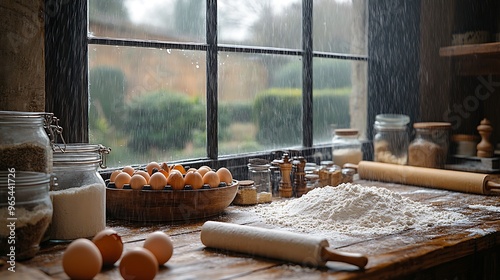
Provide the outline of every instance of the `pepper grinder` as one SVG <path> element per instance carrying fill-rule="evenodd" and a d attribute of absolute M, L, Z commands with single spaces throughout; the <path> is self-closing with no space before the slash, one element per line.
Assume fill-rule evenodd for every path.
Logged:
<path fill-rule="evenodd" d="M 295 197 L 300 197 L 307 192 L 307 187 L 305 179 L 305 169 L 306 161 L 304 157 L 302 156 L 298 156 L 295 162 L 295 166 L 296 170 L 294 176 Z"/>
<path fill-rule="evenodd" d="M 292 197 L 292 193 L 293 193 L 290 175 L 292 168 L 292 164 L 288 155 L 288 154 L 284 153 L 283 158 L 280 162 L 281 180 L 279 186 L 279 191 L 280 197 L 287 198 L 288 198 Z"/>
<path fill-rule="evenodd" d="M 478 125 L 477 129 L 482 138 L 480 142 L 477 146 L 477 157 L 485 158 L 492 157 L 493 155 L 493 145 L 489 142 L 489 138 L 493 130 L 490 121 L 485 118 L 481 121 L 479 127 Z"/>

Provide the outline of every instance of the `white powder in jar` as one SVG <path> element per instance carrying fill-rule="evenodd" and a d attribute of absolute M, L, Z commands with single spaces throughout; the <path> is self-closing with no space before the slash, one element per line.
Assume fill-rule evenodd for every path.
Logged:
<path fill-rule="evenodd" d="M 463 214 L 438 210 L 433 207 L 417 202 L 384 188 L 363 186 L 356 184 L 344 183 L 334 187 L 328 186 L 321 188 L 316 188 L 299 198 L 290 200 L 276 201 L 268 205 L 260 205 L 254 208 L 255 213 L 262 217 L 267 223 L 277 226 L 284 227 L 307 233 L 316 233 L 335 232 L 344 234 L 365 235 L 390 234 L 411 228 L 420 229 L 436 226 L 448 225 L 461 222 L 466 222 L 467 218 Z"/>
<path fill-rule="evenodd" d="M 91 237 L 105 228 L 106 223 L 105 214 L 105 194 L 104 185 L 95 183 L 83 186 L 50 192 L 54 207 L 52 223 L 50 227 L 50 238 L 54 240 L 61 240 L 74 239 L 84 237 Z"/>

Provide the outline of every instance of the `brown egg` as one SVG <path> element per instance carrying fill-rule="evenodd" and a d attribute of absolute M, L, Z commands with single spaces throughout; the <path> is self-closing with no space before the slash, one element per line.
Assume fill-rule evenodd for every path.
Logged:
<path fill-rule="evenodd" d="M 131 177 L 128 173 L 124 172 L 122 172 L 116 176 L 115 180 L 115 184 L 116 188 L 122 189 L 125 184 L 129 184 L 131 179 Z"/>
<path fill-rule="evenodd" d="M 155 172 L 151 177 L 149 183 L 152 189 L 155 190 L 160 190 L 164 188 L 167 183 L 167 178 L 164 174 L 160 172 Z"/>
<path fill-rule="evenodd" d="M 176 164 L 172 166 L 171 169 L 177 170 L 181 172 L 181 174 L 184 174 L 182 175 L 186 174 L 186 170 L 185 169 L 182 165 L 178 164 Z"/>
<path fill-rule="evenodd" d="M 148 250 L 144 248 L 140 247 L 135 247 L 130 250 L 124 253 L 119 265 L 119 270 L 121 275 L 125 280 L 140 279 L 146 279 L 144 280 L 154 279 L 154 278 L 158 272 L 159 268 L 158 262 L 155 256 Z"/>
<path fill-rule="evenodd" d="M 147 171 L 139 170 L 137 172 L 136 170 L 134 174 L 138 174 L 142 176 L 146 179 L 147 183 L 149 183 L 150 177 L 149 173 Z"/>
<path fill-rule="evenodd" d="M 153 171 L 153 169 L 155 169 L 160 170 L 161 168 L 160 164 L 159 164 L 156 162 L 150 162 L 150 163 L 146 165 L 146 169 L 149 175 L 152 175 Z"/>
<path fill-rule="evenodd" d="M 220 180 L 218 176 L 213 170 L 206 172 L 204 176 L 203 177 L 203 182 L 204 184 L 208 184 L 211 188 L 215 188 L 216 187 L 220 184 Z"/>
<path fill-rule="evenodd" d="M 193 171 L 197 171 L 197 169 L 192 167 L 190 168 L 185 172 Z"/>
<path fill-rule="evenodd" d="M 217 173 L 221 182 L 225 182 L 228 186 L 229 185 L 231 184 L 233 179 L 232 176 L 231 172 L 226 168 L 224 167 L 222 167 L 218 169 L 216 173 Z"/>
<path fill-rule="evenodd" d="M 170 172 L 170 168 L 171 169 L 166 162 L 163 162 L 161 165 L 161 169 L 164 169 L 165 171 Z"/>
<path fill-rule="evenodd" d="M 115 230 L 109 229 L 105 229 L 96 234 L 92 240 L 92 242 L 96 245 L 100 252 L 102 257 L 103 265 L 106 266 L 112 266 L 115 262 L 119 260 L 122 254 L 123 250 L 123 243 L 121 238 Z"/>
<path fill-rule="evenodd" d="M 110 176 L 110 182 L 115 182 L 116 176 L 122 172 L 121 170 L 115 170 L 115 172 L 114 170 Z"/>
<path fill-rule="evenodd" d="M 129 166 L 125 166 L 124 168 L 123 166 L 122 172 L 125 172 L 128 173 L 131 177 L 135 171 L 135 169 L 133 167 Z"/>
<path fill-rule="evenodd" d="M 210 170 L 212 169 L 206 166 L 203 166 L 197 169 L 199 170 L 197 170 L 203 177 L 208 171 L 212 171 Z"/>
<path fill-rule="evenodd" d="M 141 190 L 147 183 L 146 179 L 142 176 L 138 174 L 134 174 L 131 178 L 129 183 L 131 188 L 135 190 Z"/>
<path fill-rule="evenodd" d="M 183 176 L 180 172 L 180 171 L 175 170 L 171 170 L 167 179 L 167 183 L 175 190 L 181 190 L 183 189 L 185 184 Z"/>
<path fill-rule="evenodd" d="M 157 260 L 159 265 L 165 264 L 171 257 L 173 253 L 173 244 L 170 236 L 165 233 L 161 231 L 157 231 L 148 235 L 145 240 L 143 247 L 151 252 L 155 256 Z"/>
<path fill-rule="evenodd" d="M 71 242 L 64 252 L 62 259 L 62 265 L 65 273 L 72 279 L 92 279 L 100 272 L 103 262 L 101 254 L 97 246 L 90 240 L 84 238 L 80 238 Z"/>
<path fill-rule="evenodd" d="M 163 174 L 164 176 L 168 178 L 170 172 L 164 169 L 160 169 L 159 172 Z"/>
<path fill-rule="evenodd" d="M 185 185 L 191 185 L 193 189 L 200 189 L 203 185 L 203 178 L 199 172 L 195 171 L 192 170 L 187 172 L 184 178 Z"/>

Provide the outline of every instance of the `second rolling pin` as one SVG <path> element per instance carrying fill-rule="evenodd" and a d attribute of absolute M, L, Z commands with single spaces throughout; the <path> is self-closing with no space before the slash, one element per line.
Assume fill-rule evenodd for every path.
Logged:
<path fill-rule="evenodd" d="M 295 263 L 313 266 L 324 266 L 327 261 L 335 261 L 348 263 L 364 269 L 368 261 L 367 257 L 360 254 L 346 253 L 336 252 L 328 248 L 329 244 L 326 239 L 319 237 L 280 230 L 268 229 L 244 225 L 210 221 L 206 221 L 201 228 L 201 240 L 204 245 L 208 247 L 220 249 L 264 257 L 283 260 Z"/>
<path fill-rule="evenodd" d="M 490 195 L 500 195 L 500 176 L 486 174 L 467 172 L 439 169 L 409 166 L 367 161 L 362 161 L 357 164 L 357 169 L 360 179 L 371 180 L 395 183 L 436 188 L 454 191 L 458 191 L 468 193 Z"/>

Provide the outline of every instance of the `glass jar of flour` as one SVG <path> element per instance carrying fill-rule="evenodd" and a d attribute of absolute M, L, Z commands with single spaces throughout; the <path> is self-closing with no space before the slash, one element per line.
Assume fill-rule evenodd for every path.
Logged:
<path fill-rule="evenodd" d="M 345 163 L 357 164 L 361 161 L 363 156 L 362 151 L 362 145 L 358 138 L 358 130 L 354 129 L 335 129 L 335 134 L 332 141 L 332 157 L 334 164 L 343 167 Z"/>
<path fill-rule="evenodd" d="M 374 161 L 381 162 L 404 165 L 407 165 L 409 138 L 407 125 L 410 121 L 409 117 L 405 115 L 395 114 L 381 114 L 376 116 L 374 127 L 375 134 L 373 139 L 374 151 Z"/>
<path fill-rule="evenodd" d="M 105 189 L 105 183 L 98 171 L 99 167 L 103 167 L 105 155 L 111 150 L 101 145 L 87 144 L 65 144 L 57 147 L 54 152 L 53 163 L 53 170 L 56 177 L 56 184 L 52 186 L 50 193 L 54 207 L 52 223 L 50 227 L 49 238 L 53 241 L 61 241 L 92 237 L 97 233 L 105 228 L 106 224 Z"/>

